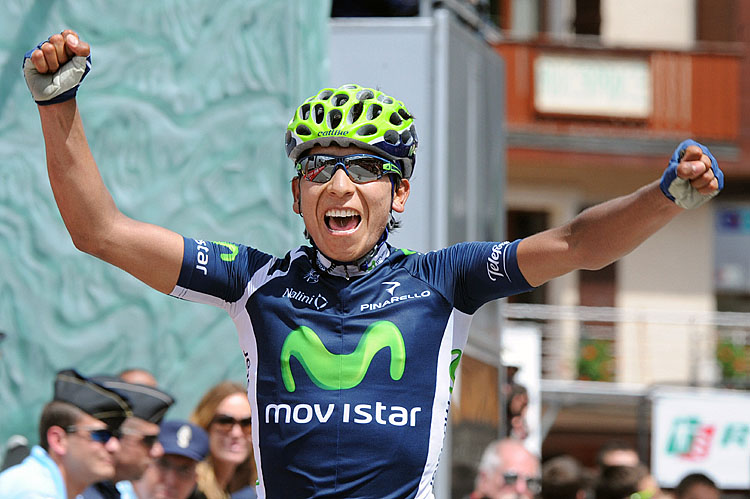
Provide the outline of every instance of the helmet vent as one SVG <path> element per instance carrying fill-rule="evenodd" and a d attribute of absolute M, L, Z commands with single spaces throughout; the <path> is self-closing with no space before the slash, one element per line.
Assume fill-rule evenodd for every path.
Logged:
<path fill-rule="evenodd" d="M 360 117 L 362 113 L 363 107 L 362 102 L 356 102 L 351 108 L 347 116 L 347 119 L 350 124 L 356 122 Z"/>
<path fill-rule="evenodd" d="M 328 114 L 328 125 L 330 129 L 334 129 L 338 127 L 341 122 L 343 117 L 342 112 L 338 109 L 332 109 Z"/>
<path fill-rule="evenodd" d="M 295 129 L 295 133 L 300 136 L 302 136 L 311 135 L 311 131 L 307 126 L 303 124 L 299 124 Z"/>
<path fill-rule="evenodd" d="M 314 107 L 314 111 L 315 115 L 314 119 L 317 124 L 321 124 L 323 122 L 325 113 L 324 108 L 322 104 L 316 104 Z"/>
<path fill-rule="evenodd" d="M 408 130 L 404 130 L 401 134 L 401 141 L 402 141 L 404 145 L 410 145 L 412 141 L 413 137 L 410 131 Z"/>
<path fill-rule="evenodd" d="M 356 134 L 362 136 L 373 135 L 377 133 L 377 127 L 371 124 L 366 124 L 357 130 Z"/>
<path fill-rule="evenodd" d="M 304 120 L 308 120 L 310 116 L 310 104 L 308 103 L 304 103 L 300 108 L 300 119 Z"/>
<path fill-rule="evenodd" d="M 404 108 L 400 108 L 398 111 L 399 115 L 405 120 L 408 120 L 412 118 L 412 117 Z"/>
<path fill-rule="evenodd" d="M 374 96 L 373 92 L 369 89 L 365 89 L 360 91 L 356 94 L 356 98 L 361 101 L 362 101 L 374 98 Z"/>
<path fill-rule="evenodd" d="M 378 101 L 379 101 L 385 104 L 392 104 L 395 102 L 394 101 L 391 97 L 384 94 L 382 94 L 378 96 Z"/>
<path fill-rule="evenodd" d="M 397 145 L 400 141 L 400 137 L 398 133 L 394 130 L 390 130 L 386 131 L 383 137 L 386 142 L 393 145 Z"/>
<path fill-rule="evenodd" d="M 400 116 L 396 113 L 395 112 L 390 115 L 390 120 L 389 118 L 390 123 L 396 126 L 400 125 L 403 121 Z"/>
<path fill-rule="evenodd" d="M 327 100 L 333 95 L 333 91 L 329 89 L 328 89 L 321 91 L 317 98 L 320 100 Z"/>
<path fill-rule="evenodd" d="M 346 94 L 336 94 L 331 100 L 333 106 L 340 106 L 344 104 L 349 100 L 349 96 Z"/>
<path fill-rule="evenodd" d="M 373 104 L 368 108 L 367 113 L 367 119 L 369 120 L 373 120 L 379 116 L 381 114 L 382 110 L 382 106 L 381 106 L 377 104 Z"/>

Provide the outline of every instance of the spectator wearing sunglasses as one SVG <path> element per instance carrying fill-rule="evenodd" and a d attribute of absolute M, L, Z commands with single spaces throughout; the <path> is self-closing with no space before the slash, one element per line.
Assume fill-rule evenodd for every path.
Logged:
<path fill-rule="evenodd" d="M 119 430 L 120 449 L 115 454 L 115 475 L 113 479 L 97 483 L 85 490 L 83 499 L 114 499 L 135 497 L 132 488 L 131 481 L 139 479 L 151 462 L 162 455 L 163 449 L 158 440 L 160 428 L 159 424 L 174 401 L 169 394 L 155 387 L 139 384 L 126 382 L 116 377 L 100 376 L 93 379 L 110 389 L 125 395 L 130 402 L 133 414 L 124 421 Z"/>
<path fill-rule="evenodd" d="M 191 421 L 201 427 L 208 433 L 210 448 L 209 456 L 198 467 L 198 491 L 208 499 L 243 498 L 255 497 L 254 487 L 256 480 L 255 462 L 252 452 L 252 426 L 251 409 L 245 389 L 241 384 L 230 381 L 222 381 L 209 389 L 196 406 L 190 417 Z"/>
<path fill-rule="evenodd" d="M 531 453 L 519 440 L 506 438 L 492 442 L 486 447 L 479 464 L 475 485 L 475 489 L 470 496 L 470 499 L 532 499 L 541 491 L 540 482 L 540 465 L 538 457 Z"/>
<path fill-rule="evenodd" d="M 259 465 L 258 495 L 273 497 L 430 497 L 444 439 L 455 371 L 467 343 L 472 318 L 484 303 L 525 292 L 577 269 L 600 269 L 629 253 L 677 216 L 710 200 L 723 188 L 723 175 L 709 149 L 691 140 L 678 144 L 661 177 L 628 194 L 584 210 L 568 223 L 519 240 L 462 242 L 423 253 L 391 246 L 388 239 L 405 209 L 416 163 L 417 137 L 415 119 L 404 103 L 377 89 L 350 84 L 320 90 L 295 108 L 284 134 L 284 148 L 291 162 L 291 207 L 302 219 L 309 242 L 276 256 L 265 252 L 259 239 L 242 244 L 191 237 L 133 219 L 120 211 L 105 185 L 85 135 L 76 97 L 82 79 L 91 72 L 91 47 L 70 29 L 50 37 L 24 56 L 24 74 L 41 119 L 49 178 L 61 215 L 76 247 L 122 269 L 160 292 L 224 309 L 234 321 L 246 362 L 248 396 L 258 413 L 252 426 Z M 460 195 L 444 180 L 464 170 L 459 151 L 438 143 L 456 162 L 422 165 L 423 200 L 440 200 L 429 188 Z M 446 133 L 473 133 L 472 140 L 486 153 L 503 130 L 464 126 L 459 119 Z M 212 447 L 219 427 L 207 420 L 201 425 L 208 428 L 212 443 L 211 463 L 224 493 L 227 467 Z M 258 101 L 254 121 L 277 120 L 276 106 L 264 107 Z M 489 193 L 502 188 L 502 181 L 486 187 Z M 530 477 L 518 475 L 519 488 Z M 275 149 L 270 144 L 265 156 L 272 157 Z M 428 209 L 451 210 L 433 203 Z M 462 105 L 458 94 L 450 107 Z M 232 423 L 231 432 L 243 432 Z"/>
<path fill-rule="evenodd" d="M 188 499 L 195 488 L 197 476 L 196 470 L 198 463 L 208 455 L 209 447 L 209 438 L 205 431 L 197 425 L 186 421 L 174 420 L 162 422 L 159 437 L 159 441 L 164 451 L 163 455 L 153 461 L 139 480 L 132 483 L 138 499 Z"/>
<path fill-rule="evenodd" d="M 18 498 L 35 497 L 74 498 L 92 483 L 113 478 L 115 474 L 115 455 L 120 449 L 120 444 L 115 435 L 123 421 L 132 414 L 128 401 L 120 394 L 73 370 L 65 370 L 58 373 L 55 381 L 53 400 L 45 405 L 41 414 L 39 426 L 39 445 L 33 446 L 30 454 L 23 462 L 0 473 L 0 498 Z"/>

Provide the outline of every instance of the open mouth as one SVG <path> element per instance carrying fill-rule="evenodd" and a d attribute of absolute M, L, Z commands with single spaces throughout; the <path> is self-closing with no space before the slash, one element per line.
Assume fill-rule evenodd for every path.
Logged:
<path fill-rule="evenodd" d="M 355 210 L 349 209 L 329 209 L 324 216 L 325 223 L 329 230 L 336 232 L 341 232 L 352 231 L 356 229 L 361 221 L 361 217 Z"/>

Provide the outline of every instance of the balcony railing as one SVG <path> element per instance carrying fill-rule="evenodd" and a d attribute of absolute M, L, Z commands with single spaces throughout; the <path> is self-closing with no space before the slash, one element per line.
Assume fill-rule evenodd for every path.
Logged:
<path fill-rule="evenodd" d="M 508 328 L 522 321 L 525 325 L 534 324 L 538 329 L 542 342 L 542 380 L 582 380 L 644 384 L 662 383 L 690 386 L 706 386 L 740 388 L 750 388 L 750 314 L 723 312 L 694 312 L 650 310 L 632 310 L 604 307 L 574 307 L 507 303 L 501 308 Z"/>

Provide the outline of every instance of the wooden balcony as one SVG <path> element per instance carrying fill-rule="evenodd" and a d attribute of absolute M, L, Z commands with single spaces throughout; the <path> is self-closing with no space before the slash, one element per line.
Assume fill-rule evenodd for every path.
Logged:
<path fill-rule="evenodd" d="M 533 155 L 549 150 L 569 152 L 573 155 L 624 155 L 634 153 L 645 157 L 664 154 L 676 141 L 688 137 L 710 144 L 713 150 L 731 170 L 750 175 L 750 168 L 740 166 L 741 151 L 747 150 L 747 141 L 742 132 L 748 129 L 749 118 L 743 115 L 741 97 L 743 64 L 747 64 L 741 49 L 734 45 L 726 46 L 721 50 L 688 52 L 555 45 L 536 42 L 504 42 L 494 47 L 506 63 L 506 120 L 509 156 L 520 151 Z M 560 92 L 556 81 L 541 83 L 541 78 L 564 78 L 568 75 L 584 81 L 576 90 L 581 94 L 571 100 L 565 94 L 565 81 L 560 80 Z M 608 85 L 610 108 L 593 106 L 594 94 L 589 100 L 585 92 L 595 93 L 601 84 Z M 620 73 L 629 79 L 628 88 L 636 87 L 636 97 L 619 97 L 617 93 Z M 576 73 L 579 62 L 582 68 L 593 68 L 587 79 Z M 552 88 L 552 106 L 545 101 L 544 88 Z M 562 69 L 545 71 L 545 65 Z M 561 103 L 556 107 L 554 99 Z"/>

